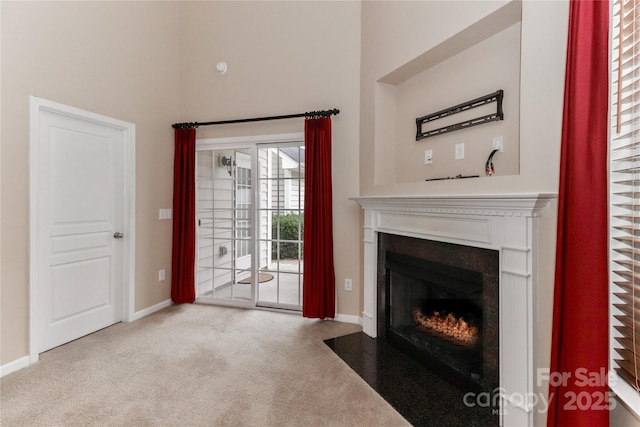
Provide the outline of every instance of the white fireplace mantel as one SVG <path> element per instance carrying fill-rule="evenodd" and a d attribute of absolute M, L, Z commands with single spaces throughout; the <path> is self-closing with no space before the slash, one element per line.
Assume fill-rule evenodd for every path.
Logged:
<path fill-rule="evenodd" d="M 558 195 L 551 193 L 528 193 L 524 194 L 404 196 L 379 196 L 351 198 L 364 209 L 364 304 L 362 316 L 364 332 L 375 339 L 377 332 L 377 277 L 378 233 L 387 233 L 495 250 L 500 253 L 500 303 L 499 307 L 500 341 L 500 388 L 503 395 L 501 421 L 502 426 L 533 426 L 533 408 L 530 397 L 534 395 L 533 339 L 535 322 L 533 304 L 537 281 L 536 272 L 537 226 L 539 213 Z"/>

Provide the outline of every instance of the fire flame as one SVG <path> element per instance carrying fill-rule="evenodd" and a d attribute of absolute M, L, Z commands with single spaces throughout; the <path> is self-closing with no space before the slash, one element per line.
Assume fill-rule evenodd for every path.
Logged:
<path fill-rule="evenodd" d="M 431 316 L 425 316 L 419 308 L 415 308 L 412 313 L 413 317 L 418 329 L 459 345 L 471 346 L 476 344 L 478 337 L 478 327 L 471 325 L 463 319 L 457 317 L 452 313 L 445 314 L 435 310 Z"/>

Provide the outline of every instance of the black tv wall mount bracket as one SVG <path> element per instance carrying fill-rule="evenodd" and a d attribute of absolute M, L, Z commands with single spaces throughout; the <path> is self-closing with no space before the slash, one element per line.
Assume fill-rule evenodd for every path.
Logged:
<path fill-rule="evenodd" d="M 502 108 L 503 90 L 499 90 L 495 92 L 439 111 L 428 115 L 416 118 L 416 141 L 435 136 L 471 127 L 490 122 L 504 120 L 504 116 Z M 430 123 L 436 120 L 491 103 L 496 102 L 496 112 L 494 113 L 435 129 L 426 131 L 422 130 L 423 125 Z"/>

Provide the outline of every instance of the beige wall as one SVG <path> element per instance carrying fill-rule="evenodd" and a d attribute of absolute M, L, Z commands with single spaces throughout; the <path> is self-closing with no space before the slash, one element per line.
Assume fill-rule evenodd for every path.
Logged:
<path fill-rule="evenodd" d="M 360 2 L 297 2 L 271 2 L 187 2 L 181 6 L 181 58 L 182 118 L 189 121 L 204 121 L 289 114 L 336 107 L 342 112 L 333 118 L 333 166 L 334 250 L 339 314 L 360 316 L 360 303 L 360 215 L 358 206 L 347 198 L 358 195 L 360 39 Z M 250 124 L 203 127 L 198 129 L 198 138 L 301 132 L 304 128 L 304 119 L 294 119 Z M 223 75 L 216 74 L 215 67 L 220 60 L 228 63 L 228 72 Z M 344 277 L 353 279 L 354 287 L 352 292 L 343 291 Z"/>
<path fill-rule="evenodd" d="M 134 123 L 136 127 L 136 279 L 135 308 L 139 311 L 169 298 L 169 281 L 158 283 L 157 270 L 165 267 L 170 274 L 171 221 L 158 221 L 158 209 L 172 206 L 173 133 L 170 125 L 178 116 L 178 64 L 178 4 L 169 2 L 4 2 L 0 5 L 2 12 L 1 79 L 2 109 L 1 152 L 2 267 L 1 274 L 1 365 L 28 354 L 28 321 L 29 161 L 28 156 L 29 96 L 33 95 Z"/>
<path fill-rule="evenodd" d="M 3 2 L 1 6 L 2 32 L 1 60 L 2 146 L 1 214 L 2 246 L 0 298 L 1 349 L 0 365 L 28 355 L 28 202 L 28 96 L 33 95 L 134 123 L 136 131 L 136 311 L 146 308 L 170 298 L 169 281 L 157 282 L 157 271 L 165 267 L 170 278 L 171 221 L 158 221 L 158 209 L 172 206 L 173 133 L 170 124 L 182 120 L 207 120 L 286 114 L 336 107 L 342 111 L 333 121 L 334 161 L 334 210 L 336 279 L 352 278 L 355 284 L 353 292 L 338 291 L 338 312 L 358 317 L 360 310 L 360 222 L 359 208 L 347 198 L 358 194 L 360 18 L 360 2 Z M 252 125 L 199 128 L 198 137 L 293 132 L 303 131 L 303 119 Z M 229 64 L 229 72 L 221 77 L 215 71 L 215 64 L 222 59 Z"/>
<path fill-rule="evenodd" d="M 394 1 L 362 2 L 362 30 L 360 156 L 360 195 L 490 194 L 495 193 L 558 192 L 558 182 L 568 11 L 568 1 L 526 1 L 522 3 L 520 52 L 519 151 L 519 174 L 474 179 L 427 182 L 411 179 L 401 183 L 390 164 L 405 153 L 396 153 L 394 134 L 378 124 L 378 118 L 395 112 L 399 107 L 389 105 L 399 89 L 379 81 L 389 74 L 406 66 L 495 12 L 507 3 L 503 1 L 432 1 L 426 2 Z M 535 256 L 538 266 L 537 293 L 534 297 L 535 319 L 534 367 L 548 367 L 551 336 L 554 258 L 557 204 L 553 203 L 544 213 L 539 226 L 540 247 Z M 546 415 L 535 413 L 535 425 L 544 425 Z M 482 91 L 482 81 L 465 87 Z M 480 57 L 467 64 L 470 75 Z M 474 129 L 459 131 L 468 133 L 465 137 L 474 138 Z M 546 385 L 535 391 L 546 394 Z M 403 124 L 391 123 L 399 128 Z M 452 169 L 452 175 L 459 173 Z"/>

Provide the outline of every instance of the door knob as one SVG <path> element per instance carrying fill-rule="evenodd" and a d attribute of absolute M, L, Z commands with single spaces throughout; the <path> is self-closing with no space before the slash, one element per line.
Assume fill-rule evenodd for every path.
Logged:
<path fill-rule="evenodd" d="M 116 239 L 120 239 L 124 237 L 125 236 L 121 233 L 119 232 L 115 232 L 117 233 L 114 233 L 113 237 Z"/>

